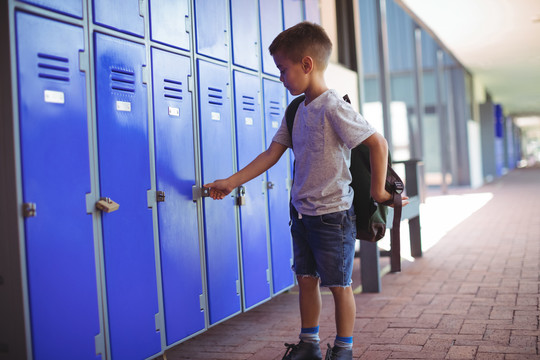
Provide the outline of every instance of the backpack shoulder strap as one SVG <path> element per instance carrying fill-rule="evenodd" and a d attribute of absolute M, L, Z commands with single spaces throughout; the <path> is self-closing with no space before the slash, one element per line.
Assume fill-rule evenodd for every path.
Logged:
<path fill-rule="evenodd" d="M 292 138 L 292 130 L 296 113 L 299 106 L 301 102 L 305 100 L 305 95 L 301 95 L 294 99 L 293 100 L 287 107 L 285 114 L 288 130 Z"/>

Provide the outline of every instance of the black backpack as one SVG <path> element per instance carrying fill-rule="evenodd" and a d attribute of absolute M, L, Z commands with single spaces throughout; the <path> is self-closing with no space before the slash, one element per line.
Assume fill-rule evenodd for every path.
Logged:
<path fill-rule="evenodd" d="M 354 195 L 353 204 L 356 215 L 357 238 L 365 241 L 375 242 L 384 237 L 386 229 L 386 223 L 388 211 L 388 205 L 394 204 L 394 214 L 393 223 L 391 231 L 391 272 L 397 272 L 401 271 L 400 247 L 400 227 L 402 204 L 401 194 L 404 189 L 403 182 L 391 167 L 391 158 L 389 153 L 389 157 L 385 187 L 388 192 L 392 194 L 392 199 L 382 204 L 375 202 L 370 193 L 371 179 L 370 159 L 369 150 L 367 146 L 361 144 L 351 150 L 351 162 L 350 169 L 352 177 L 351 187 L 354 189 Z M 292 130 L 296 112 L 300 103 L 306 98 L 303 94 L 293 100 L 287 108 L 285 114 L 288 129 L 292 139 Z M 343 98 L 346 102 L 351 103 L 346 94 Z"/>

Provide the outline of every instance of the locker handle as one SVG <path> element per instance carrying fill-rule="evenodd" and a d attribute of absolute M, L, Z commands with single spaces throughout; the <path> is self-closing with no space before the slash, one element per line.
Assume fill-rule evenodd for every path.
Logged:
<path fill-rule="evenodd" d="M 192 188 L 192 198 L 193 202 L 197 202 L 198 199 L 211 196 L 210 195 L 210 190 L 209 188 L 199 187 L 195 185 L 193 185 Z"/>
<path fill-rule="evenodd" d="M 246 195 L 246 190 L 244 186 L 240 186 L 237 191 L 236 204 L 236 205 L 241 206 L 246 205 L 246 200 L 245 193 Z"/>
<path fill-rule="evenodd" d="M 165 202 L 165 192 L 163 191 L 156 191 L 156 202 Z"/>
<path fill-rule="evenodd" d="M 115 202 L 111 199 L 107 197 L 103 197 L 97 202 L 96 203 L 96 208 L 107 213 L 113 212 L 119 209 L 119 204 Z"/>
<path fill-rule="evenodd" d="M 274 187 L 274 183 L 270 181 L 268 181 L 267 184 L 267 189 L 273 189 Z"/>
<path fill-rule="evenodd" d="M 36 210 L 36 204 L 34 203 L 24 203 L 23 206 L 23 217 L 27 218 L 30 217 L 35 217 L 37 213 Z"/>

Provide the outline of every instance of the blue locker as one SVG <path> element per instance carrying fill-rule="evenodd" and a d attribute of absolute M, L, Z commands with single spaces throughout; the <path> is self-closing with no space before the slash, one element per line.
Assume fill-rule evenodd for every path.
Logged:
<path fill-rule="evenodd" d="M 189 0 L 178 0 L 174 2 L 167 0 L 151 0 L 150 5 L 150 28 L 152 40 L 181 49 L 190 50 L 191 19 L 189 11 Z"/>
<path fill-rule="evenodd" d="M 228 0 L 216 0 L 212 1 L 204 0 L 194 0 L 195 10 L 196 44 L 197 53 L 220 60 L 227 61 L 229 57 L 228 40 Z"/>
<path fill-rule="evenodd" d="M 264 184 L 264 176 L 260 175 L 244 185 L 246 202 L 240 208 L 242 254 L 244 297 L 245 308 L 249 308 L 270 297 L 270 289 L 268 275 L 268 247 L 266 235 L 266 219 L 265 212 L 260 210 L 266 207 Z M 259 102 L 260 86 L 259 77 L 236 71 L 234 71 L 237 144 L 238 168 L 243 168 L 264 150 L 261 112 Z"/>
<path fill-rule="evenodd" d="M 113 29 L 140 37 L 144 37 L 144 19 L 142 15 L 145 11 L 142 7 L 146 6 L 145 2 L 138 0 L 116 0 L 112 1 L 108 0 L 93 0 L 93 18 L 95 23 Z"/>
<path fill-rule="evenodd" d="M 85 73 L 79 70 L 79 51 L 84 51 L 84 40 L 82 28 L 18 12 L 16 18 L 17 55 L 23 203 L 35 203 L 36 217 L 26 217 L 24 224 L 26 247 L 26 257 L 33 359 L 100 359 L 101 355 L 96 355 L 95 338 L 100 332 L 92 217 L 87 213 L 85 196 L 91 192 L 88 141 Z"/>
<path fill-rule="evenodd" d="M 304 0 L 305 14 L 305 20 L 319 24 L 321 23 L 320 17 L 319 0 Z"/>
<path fill-rule="evenodd" d="M 235 201 L 233 197 L 229 196 L 220 201 L 204 198 L 206 267 L 207 287 L 210 324 L 220 321 L 240 311 L 240 290 L 238 266 L 238 247 L 236 233 Z M 207 183 L 229 176 L 233 171 L 233 149 L 232 140 L 231 107 L 229 93 L 230 75 L 227 67 L 204 61 L 198 59 L 198 78 L 202 168 L 203 183 Z"/>
<path fill-rule="evenodd" d="M 285 155 L 267 172 L 268 182 L 273 184 L 273 188 L 268 190 L 270 229 L 270 236 L 273 283 L 273 294 L 277 293 L 293 285 L 295 280 L 291 269 L 292 257 L 292 244 L 288 225 L 289 221 L 289 213 L 288 164 L 289 164 Z M 285 91 L 283 85 L 279 82 L 263 79 L 264 107 L 265 125 L 267 148 L 270 144 L 272 139 L 280 125 L 283 118 L 284 112 Z"/>
<path fill-rule="evenodd" d="M 293 26 L 298 23 L 303 21 L 304 13 L 304 0 L 283 0 L 283 8 L 284 24 L 284 28 L 286 29 Z"/>
<path fill-rule="evenodd" d="M 272 75 L 279 76 L 279 71 L 275 65 L 273 58 L 269 53 L 268 48 L 276 36 L 283 30 L 283 26 L 281 0 L 259 0 L 260 8 L 260 16 L 262 57 L 262 67 L 264 73 Z"/>
<path fill-rule="evenodd" d="M 82 0 L 22 0 L 22 1 L 48 9 L 79 18 L 82 18 L 83 14 L 83 5 Z"/>
<path fill-rule="evenodd" d="M 233 62 L 237 65 L 255 70 L 259 70 L 259 37 L 258 32 L 259 28 L 258 21 L 258 6 L 256 0 L 231 0 L 232 38 Z"/>
<path fill-rule="evenodd" d="M 195 173 L 192 114 L 192 95 L 188 88 L 188 79 L 191 75 L 191 60 L 187 57 L 152 48 L 156 169 L 157 191 L 164 191 L 164 202 L 158 202 L 158 211 L 161 257 L 161 264 L 167 345 L 172 344 L 205 328 L 204 313 L 201 309 L 200 297 L 203 293 L 196 203 L 192 202 L 192 186 L 196 184 Z"/>
<path fill-rule="evenodd" d="M 109 197 L 121 206 L 117 211 L 102 214 L 104 261 L 107 291 L 108 318 L 112 358 L 117 359 L 129 359 L 149 357 L 161 350 L 160 334 L 156 329 L 155 316 L 158 312 L 157 289 L 153 232 L 152 211 L 148 206 L 147 191 L 151 189 L 149 162 L 147 102 L 147 90 L 142 78 L 142 73 L 146 58 L 144 46 L 95 32 L 95 63 L 98 141 L 100 178 L 100 193 L 102 197 Z"/>

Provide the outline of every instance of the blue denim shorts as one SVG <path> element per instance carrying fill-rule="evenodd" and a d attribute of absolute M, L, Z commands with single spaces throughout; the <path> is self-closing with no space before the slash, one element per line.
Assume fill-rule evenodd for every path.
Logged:
<path fill-rule="evenodd" d="M 291 222 L 291 232 L 293 240 L 294 258 L 293 269 L 297 276 L 311 276 L 320 278 L 320 286 L 329 287 L 346 287 L 352 285 L 352 274 L 355 250 L 356 232 L 354 207 L 348 210 L 318 216 L 300 215 L 291 204 L 290 208 Z"/>

